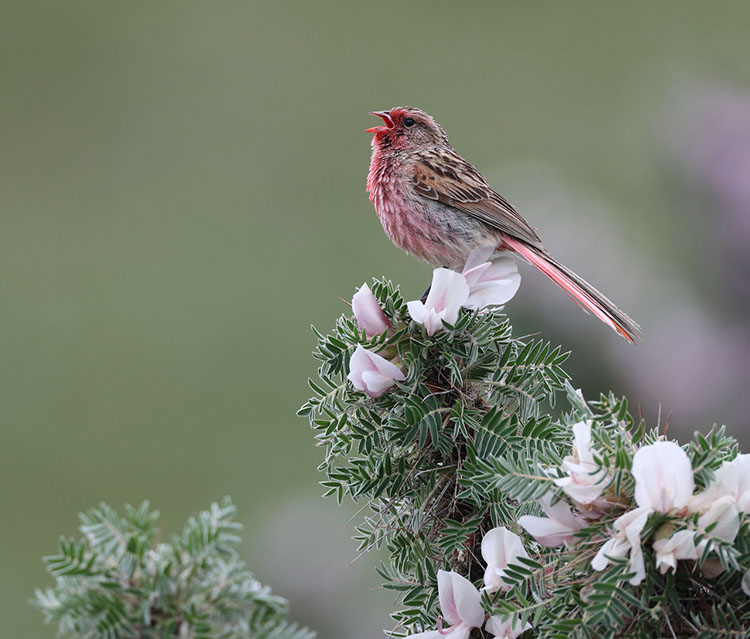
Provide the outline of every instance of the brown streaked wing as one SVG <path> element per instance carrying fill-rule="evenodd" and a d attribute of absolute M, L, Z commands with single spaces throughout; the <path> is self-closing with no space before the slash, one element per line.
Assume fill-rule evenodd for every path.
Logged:
<path fill-rule="evenodd" d="M 534 230 L 521 216 L 508 201 L 492 189 L 478 170 L 455 153 L 445 154 L 425 153 L 420 155 L 415 165 L 412 186 L 420 196 L 440 202 L 457 209 L 492 227 L 537 247 L 542 248 L 541 241 Z"/>

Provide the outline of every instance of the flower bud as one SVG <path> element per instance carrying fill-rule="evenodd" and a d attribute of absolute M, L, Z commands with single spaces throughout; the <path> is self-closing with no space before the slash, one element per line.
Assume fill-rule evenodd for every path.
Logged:
<path fill-rule="evenodd" d="M 355 293 L 352 299 L 352 308 L 359 328 L 364 331 L 368 338 L 382 334 L 385 330 L 390 331 L 391 325 L 381 307 L 377 299 L 367 284 L 363 283 L 362 287 Z"/>
<path fill-rule="evenodd" d="M 358 345 L 350 360 L 350 372 L 347 377 L 357 389 L 363 391 L 369 396 L 375 398 L 379 397 L 398 381 L 403 381 L 405 376 L 402 370 L 381 356 Z"/>

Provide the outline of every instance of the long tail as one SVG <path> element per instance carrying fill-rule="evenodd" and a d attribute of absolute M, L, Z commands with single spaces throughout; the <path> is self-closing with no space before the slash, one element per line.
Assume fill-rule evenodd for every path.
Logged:
<path fill-rule="evenodd" d="M 640 336 L 640 326 L 630 318 L 605 296 L 575 273 L 557 261 L 543 249 L 537 248 L 512 237 L 504 236 L 504 245 L 518 254 L 543 273 L 561 288 L 584 310 L 591 313 L 618 333 L 629 342 L 634 343 Z"/>

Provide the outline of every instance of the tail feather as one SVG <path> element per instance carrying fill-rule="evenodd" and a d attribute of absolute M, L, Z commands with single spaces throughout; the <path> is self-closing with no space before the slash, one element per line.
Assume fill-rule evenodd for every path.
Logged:
<path fill-rule="evenodd" d="M 584 310 L 591 313 L 618 333 L 629 342 L 634 343 L 640 336 L 640 326 L 630 318 L 605 296 L 575 273 L 556 260 L 543 249 L 532 246 L 512 237 L 504 236 L 504 245 L 518 254 L 543 273 L 561 288 Z"/>

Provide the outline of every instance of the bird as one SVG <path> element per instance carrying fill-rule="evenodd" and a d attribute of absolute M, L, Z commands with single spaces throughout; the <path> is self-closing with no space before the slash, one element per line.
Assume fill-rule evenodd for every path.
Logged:
<path fill-rule="evenodd" d="M 452 146 L 444 129 L 431 115 L 416 107 L 403 106 L 368 113 L 382 118 L 384 124 L 366 129 L 372 135 L 372 153 L 367 182 L 367 192 L 385 232 L 394 244 L 406 252 L 437 267 L 461 270 L 472 251 L 493 249 L 511 251 L 535 267 L 561 288 L 585 311 L 594 315 L 632 344 L 640 338 L 640 327 L 603 294 L 551 255 L 533 228 L 506 199 L 491 187 L 480 171 L 457 153 Z"/>

